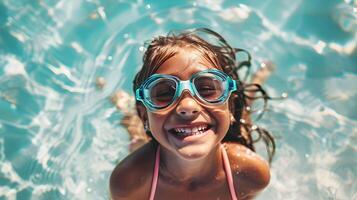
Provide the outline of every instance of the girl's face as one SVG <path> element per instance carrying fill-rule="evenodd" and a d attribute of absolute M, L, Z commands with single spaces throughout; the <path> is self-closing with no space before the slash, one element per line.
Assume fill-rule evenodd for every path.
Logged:
<path fill-rule="evenodd" d="M 221 105 L 210 106 L 202 104 L 192 96 L 189 91 L 184 91 L 176 103 L 168 108 L 161 111 L 151 112 L 145 109 L 146 116 L 149 124 L 149 128 L 153 136 L 160 144 L 163 148 L 176 155 L 184 159 L 195 159 L 200 158 L 210 153 L 212 149 L 216 147 L 224 137 L 228 130 L 230 123 L 230 113 L 227 102 Z M 175 76 L 182 80 L 187 80 L 196 73 L 211 68 L 216 68 L 197 51 L 185 48 L 179 51 L 177 54 L 166 61 L 159 67 L 156 73 L 161 74 L 167 74 Z M 195 132 L 197 135 L 178 136 L 177 131 L 181 131 Z"/>

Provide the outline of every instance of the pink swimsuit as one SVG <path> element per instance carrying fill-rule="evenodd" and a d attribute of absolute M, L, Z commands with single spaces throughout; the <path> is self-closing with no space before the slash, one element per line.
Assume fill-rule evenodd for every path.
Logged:
<path fill-rule="evenodd" d="M 225 148 L 221 145 L 223 161 L 224 168 L 225 170 L 228 183 L 231 196 L 233 200 L 237 200 L 237 196 L 234 187 L 232 174 L 229 161 Z M 156 152 L 156 156 L 154 169 L 154 173 L 152 181 L 151 189 L 150 194 L 150 200 L 154 200 L 158 179 L 159 170 L 160 156 L 160 147 L 159 145 Z"/>

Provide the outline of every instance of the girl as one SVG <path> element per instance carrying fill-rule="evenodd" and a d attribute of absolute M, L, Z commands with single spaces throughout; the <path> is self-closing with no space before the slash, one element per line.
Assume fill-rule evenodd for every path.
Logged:
<path fill-rule="evenodd" d="M 130 200 L 139 199 L 205 199 L 251 199 L 267 186 L 270 176 L 268 163 L 255 153 L 251 135 L 251 131 L 257 131 L 266 144 L 270 161 L 274 152 L 274 140 L 268 132 L 258 127 L 252 126 L 247 109 L 256 96 L 256 92 L 260 90 L 265 100 L 269 98 L 258 84 L 245 84 L 238 78 L 238 70 L 245 66 L 249 68 L 250 64 L 250 55 L 246 62 L 237 62 L 235 56 L 237 52 L 245 50 L 230 47 L 220 35 L 210 29 L 197 29 L 176 35 L 155 38 L 149 45 L 143 57 L 143 66 L 134 79 L 134 87 L 137 111 L 146 132 L 152 139 L 119 163 L 112 173 L 110 180 L 110 191 L 112 199 L 126 199 Z M 199 37 L 201 32 L 219 40 L 219 45 L 212 44 Z"/>

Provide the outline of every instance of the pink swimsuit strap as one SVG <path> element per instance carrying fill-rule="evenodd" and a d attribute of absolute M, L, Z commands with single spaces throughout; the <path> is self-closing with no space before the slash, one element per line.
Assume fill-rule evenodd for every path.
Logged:
<path fill-rule="evenodd" d="M 226 173 L 226 177 L 228 182 L 230 192 L 232 199 L 233 200 L 237 200 L 237 197 L 236 192 L 234 187 L 234 183 L 232 173 L 228 156 L 226 151 L 223 145 L 221 145 L 222 153 L 224 168 Z"/>
<path fill-rule="evenodd" d="M 154 198 L 156 190 L 158 179 L 159 171 L 160 155 L 160 145 L 158 145 L 156 152 L 155 159 L 154 172 L 151 186 L 150 197 L 149 199 L 152 200 L 154 200 Z"/>
<path fill-rule="evenodd" d="M 233 179 L 229 161 L 225 148 L 221 144 L 223 163 L 226 174 L 227 181 L 229 186 L 230 193 L 232 198 L 232 200 L 237 200 L 237 196 L 235 191 Z M 154 198 L 157 186 L 159 172 L 160 154 L 160 145 L 158 145 L 156 152 L 155 158 L 155 162 L 154 171 L 152 182 L 150 194 L 150 200 L 154 200 Z"/>

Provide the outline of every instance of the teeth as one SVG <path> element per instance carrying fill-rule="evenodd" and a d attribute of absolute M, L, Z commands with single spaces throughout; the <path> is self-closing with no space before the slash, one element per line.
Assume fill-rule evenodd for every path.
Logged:
<path fill-rule="evenodd" d="M 201 131 L 207 127 L 201 126 L 199 126 L 198 129 L 199 130 Z"/>
<path fill-rule="evenodd" d="M 201 125 L 196 127 L 190 128 L 174 128 L 174 130 L 177 134 L 185 136 L 194 135 L 195 135 L 203 133 L 204 130 L 207 129 L 207 125 Z"/>

